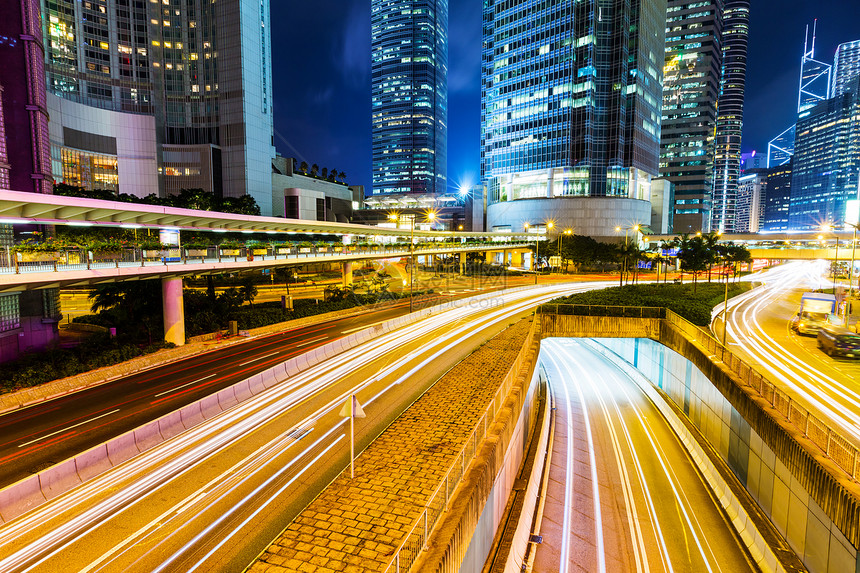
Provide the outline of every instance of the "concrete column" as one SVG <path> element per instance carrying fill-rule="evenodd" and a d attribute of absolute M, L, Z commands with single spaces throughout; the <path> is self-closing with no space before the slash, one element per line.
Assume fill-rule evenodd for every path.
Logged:
<path fill-rule="evenodd" d="M 183 279 L 180 277 L 162 279 L 162 284 L 164 335 L 165 341 L 180 346 L 185 344 L 184 304 L 183 297 Z"/>
<path fill-rule="evenodd" d="M 484 259 L 485 263 L 489 264 L 493 262 L 493 259 L 494 253 L 490 251 L 485 251 L 484 255 Z"/>
<path fill-rule="evenodd" d="M 511 266 L 519 268 L 523 267 L 523 257 L 522 251 L 513 251 L 512 256 Z"/>
<path fill-rule="evenodd" d="M 460 273 L 461 275 L 465 274 L 466 270 L 466 265 L 467 261 L 466 254 L 465 252 L 461 252 L 460 254 L 459 252 L 459 261 Z"/>
<path fill-rule="evenodd" d="M 353 262 L 342 262 L 342 286 L 346 287 L 353 284 Z"/>

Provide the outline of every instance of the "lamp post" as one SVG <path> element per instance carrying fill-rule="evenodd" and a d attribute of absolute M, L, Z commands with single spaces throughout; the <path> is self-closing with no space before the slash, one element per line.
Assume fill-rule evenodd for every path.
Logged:
<path fill-rule="evenodd" d="M 572 229 L 567 229 L 562 233 L 560 232 L 558 236 L 558 244 L 557 251 L 559 258 L 559 270 L 561 273 L 561 264 L 563 260 L 561 255 L 562 239 L 562 235 L 572 235 Z"/>
<path fill-rule="evenodd" d="M 534 264 L 533 263 L 535 274 L 535 285 L 539 284 L 538 283 L 538 258 L 539 246 L 538 235 L 537 230 L 538 232 L 537 226 L 535 235 L 536 239 L 536 246 Z M 527 222 L 524 225 L 525 232 L 528 233 L 530 226 Z"/>
<path fill-rule="evenodd" d="M 833 232 L 835 239 L 835 249 L 832 277 L 834 292 L 836 288 L 836 275 L 838 264 L 838 235 L 836 234 L 834 225 L 830 224 L 822 225 L 822 231 L 827 232 Z"/>
<path fill-rule="evenodd" d="M 409 274 L 409 279 L 410 295 L 409 297 L 410 313 L 413 312 L 414 272 L 415 263 L 414 248 L 414 238 L 415 214 L 407 214 L 403 216 L 408 218 L 410 222 L 410 251 Z M 399 218 L 397 213 L 393 213 L 389 215 L 389 219 L 398 223 L 399 227 Z"/>

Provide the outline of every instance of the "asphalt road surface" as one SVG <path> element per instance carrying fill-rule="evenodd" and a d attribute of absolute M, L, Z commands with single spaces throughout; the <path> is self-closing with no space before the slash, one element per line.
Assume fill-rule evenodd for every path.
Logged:
<path fill-rule="evenodd" d="M 576 339 L 547 339 L 542 342 L 541 364 L 548 377 L 556 409 L 555 432 L 545 508 L 541 531 L 543 542 L 536 546 L 534 571 L 538 573 L 594 573 L 638 571 L 736 572 L 756 570 L 690 458 L 662 415 L 633 381 L 609 361 Z"/>
<path fill-rule="evenodd" d="M 831 358 L 818 349 L 816 337 L 797 335 L 789 327 L 789 320 L 798 311 L 802 294 L 813 289 L 830 287 L 825 276 L 827 265 L 822 262 L 791 262 L 761 273 L 759 279 L 765 285 L 730 301 L 727 340 L 730 349 L 807 408 L 828 422 L 856 445 L 860 445 L 860 360 L 845 358 Z M 718 336 L 722 337 L 722 321 L 720 317 L 713 326 Z"/>
<path fill-rule="evenodd" d="M 360 451 L 435 380 L 481 343 L 533 309 L 535 305 L 569 292 L 595 288 L 594 283 L 543 286 L 525 291 L 493 293 L 483 305 L 466 300 L 447 311 L 441 312 L 340 354 L 129 460 L 0 528 L 0 570 L 52 572 L 139 571 L 241 571 L 334 476 L 347 466 L 349 447 L 348 423 L 338 413 L 349 396 L 355 394 L 368 416 L 356 423 L 356 451 Z M 179 392 L 185 379 L 172 378 L 161 392 Z M 284 356 L 268 356 L 254 362 L 268 363 Z M 361 479 L 360 457 L 355 471 Z M 267 352 L 282 352 L 275 344 Z M 340 325 L 339 335 L 351 328 Z"/>

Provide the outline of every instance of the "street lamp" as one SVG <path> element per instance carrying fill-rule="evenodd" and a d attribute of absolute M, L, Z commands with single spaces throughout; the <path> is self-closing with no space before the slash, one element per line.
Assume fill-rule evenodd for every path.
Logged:
<path fill-rule="evenodd" d="M 559 233 L 558 240 L 557 253 L 559 257 L 559 270 L 561 273 L 561 264 L 562 260 L 561 249 L 561 243 L 562 235 L 572 235 L 572 229 L 566 229 L 563 233 Z"/>
<path fill-rule="evenodd" d="M 410 313 L 413 312 L 414 275 L 415 264 L 414 245 L 415 214 L 407 214 L 402 215 L 410 220 L 410 262 L 409 266 L 410 302 Z M 396 212 L 389 214 L 389 220 L 399 223 L 399 216 Z M 435 213 L 431 212 L 427 214 L 427 219 L 431 221 L 435 220 Z"/>
<path fill-rule="evenodd" d="M 833 232 L 835 239 L 835 248 L 833 268 L 832 276 L 833 280 L 833 287 L 835 293 L 836 285 L 836 273 L 838 265 L 838 236 L 835 231 L 834 225 L 830 224 L 824 224 L 821 228 L 823 232 Z"/>
<path fill-rule="evenodd" d="M 536 240 L 536 246 L 534 262 L 533 266 L 535 274 L 535 285 L 539 284 L 538 283 L 538 256 L 539 250 L 538 231 L 538 227 L 535 228 L 536 232 L 535 234 Z M 530 228 L 529 223 L 525 223 L 524 226 L 525 232 L 528 233 Z"/>

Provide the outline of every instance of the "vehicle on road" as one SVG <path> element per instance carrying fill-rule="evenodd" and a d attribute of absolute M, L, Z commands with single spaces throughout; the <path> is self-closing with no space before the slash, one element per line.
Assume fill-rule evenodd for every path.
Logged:
<path fill-rule="evenodd" d="M 860 336 L 845 327 L 833 325 L 820 327 L 817 336 L 817 342 L 820 349 L 829 356 L 840 356 L 850 358 L 860 358 Z"/>
<path fill-rule="evenodd" d="M 800 308 L 797 314 L 791 319 L 790 324 L 791 329 L 797 333 L 804 335 L 816 335 L 821 328 L 829 323 L 834 321 L 830 318 L 836 312 L 836 298 L 833 294 L 829 294 L 812 292 L 807 292 L 802 295 Z"/>

